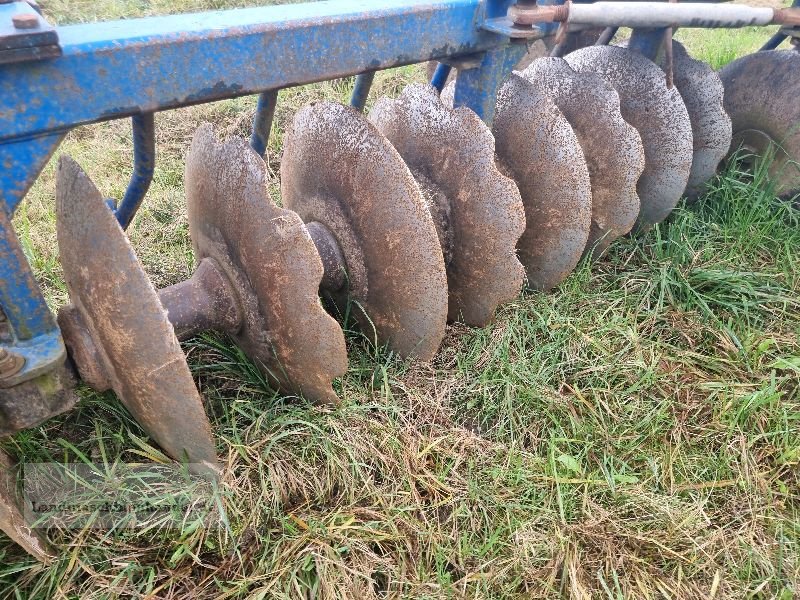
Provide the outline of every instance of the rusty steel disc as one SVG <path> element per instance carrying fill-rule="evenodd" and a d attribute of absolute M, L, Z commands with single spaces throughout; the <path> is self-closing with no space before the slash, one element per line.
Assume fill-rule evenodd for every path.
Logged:
<path fill-rule="evenodd" d="M 83 346 L 82 336 L 89 336 L 95 350 L 93 370 L 101 373 L 137 421 L 169 455 L 177 460 L 187 460 L 196 472 L 215 471 L 217 461 L 210 425 L 181 348 L 155 290 L 146 275 L 123 231 L 98 190 L 76 162 L 63 155 L 58 166 L 56 190 L 57 234 L 61 260 L 72 305 L 61 310 L 59 316 L 68 349 Z"/>
<path fill-rule="evenodd" d="M 270 199 L 267 189 L 268 177 L 266 165 L 242 138 L 233 138 L 223 142 L 217 139 L 211 125 L 206 124 L 197 129 L 187 156 L 185 181 L 190 229 L 197 261 L 207 258 L 214 259 L 236 291 L 243 315 L 243 325 L 233 336 L 236 342 L 266 375 L 275 387 L 289 393 L 300 394 L 314 402 L 336 402 L 337 397 L 332 387 L 332 379 L 344 375 L 348 367 L 344 335 L 338 323 L 326 313 L 320 302 L 318 291 L 323 274 L 322 262 L 304 224 L 294 212 L 276 206 Z"/>
<path fill-rule="evenodd" d="M 564 280 L 578 263 L 586 247 L 590 229 L 592 200 L 589 174 L 584 155 L 574 131 L 567 120 L 554 103 L 523 78 L 513 74 L 506 79 L 498 94 L 497 109 L 492 131 L 495 138 L 497 157 L 501 171 L 517 183 L 525 209 L 526 229 L 517 246 L 519 258 L 525 268 L 529 287 L 539 290 L 549 290 Z M 452 104 L 452 85 L 443 94 L 446 103 Z"/>
<path fill-rule="evenodd" d="M 724 87 L 720 76 L 707 64 L 691 57 L 682 44 L 673 40 L 673 80 L 687 108 L 693 133 L 693 160 L 685 195 L 693 199 L 702 193 L 708 181 L 716 174 L 718 166 L 730 149 L 732 134 L 731 120 L 723 106 Z"/>
<path fill-rule="evenodd" d="M 413 355 L 422 360 L 431 360 L 444 336 L 448 311 L 447 282 L 443 255 L 434 223 L 418 185 L 397 151 L 359 111 L 333 102 L 320 102 L 300 108 L 285 138 L 281 170 L 283 202 L 307 223 L 318 222 L 333 233 L 345 258 L 349 287 L 346 293 L 333 295 L 342 303 L 348 292 L 362 329 L 403 356 Z"/>
<path fill-rule="evenodd" d="M 645 168 L 637 186 L 641 206 L 636 228 L 646 228 L 665 219 L 679 202 L 688 181 L 693 155 L 693 139 L 690 119 L 685 105 L 677 89 L 667 87 L 665 74 L 657 65 L 640 54 L 624 48 L 609 46 L 595 46 L 577 50 L 565 57 L 570 66 L 578 72 L 592 72 L 600 74 L 614 86 L 620 97 L 622 117 L 639 131 L 645 153 Z"/>
<path fill-rule="evenodd" d="M 786 196 L 791 196 L 800 191 L 800 108 L 797 101 L 800 94 L 800 81 L 797 76 L 800 71 L 800 54 L 795 50 L 776 50 L 755 53 L 736 60 L 723 68 L 720 74 L 724 87 L 724 106 L 732 121 L 733 135 L 731 151 L 737 151 L 740 147 L 755 156 L 772 155 L 773 160 L 769 166 L 769 173 L 775 184 L 777 193 Z"/>
<path fill-rule="evenodd" d="M 539 58 L 520 74 L 536 88 L 537 92 L 551 99 L 567 119 L 574 130 L 585 156 L 590 176 L 592 197 L 592 221 L 586 251 L 600 255 L 613 240 L 629 232 L 634 225 L 639 213 L 640 203 L 636 187 L 645 165 L 644 151 L 638 131 L 624 120 L 621 113 L 619 96 L 613 87 L 599 75 L 589 72 L 577 73 L 562 58 Z"/>
<path fill-rule="evenodd" d="M 0 450 L 0 528 L 8 537 L 41 562 L 50 563 L 56 557 L 45 541 L 25 520 L 24 513 L 17 496 L 16 487 L 17 479 L 14 472 L 14 466 L 10 458 L 4 452 Z"/>
<path fill-rule="evenodd" d="M 369 118 L 398 151 L 419 184 L 433 217 L 445 256 L 449 294 L 449 320 L 460 320 L 472 326 L 484 326 L 492 320 L 497 306 L 517 296 L 523 284 L 524 270 L 516 256 L 516 244 L 525 229 L 524 207 L 516 184 L 497 170 L 494 154 L 494 139 L 488 127 L 471 111 L 465 108 L 451 109 L 444 106 L 435 89 L 431 85 L 412 84 L 407 87 L 398 99 L 381 98 L 375 105 Z"/>

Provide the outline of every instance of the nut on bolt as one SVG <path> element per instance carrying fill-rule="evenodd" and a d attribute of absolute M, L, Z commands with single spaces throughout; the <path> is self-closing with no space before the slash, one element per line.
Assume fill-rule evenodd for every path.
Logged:
<path fill-rule="evenodd" d="M 773 18 L 773 23 L 780 24 L 786 26 L 796 27 L 800 26 L 800 8 L 784 8 L 782 9 L 774 9 Z"/>
<path fill-rule="evenodd" d="M 33 12 L 28 13 L 20 13 L 12 16 L 12 22 L 15 28 L 20 29 L 36 29 L 39 25 L 39 18 L 37 14 Z"/>
<path fill-rule="evenodd" d="M 566 21 L 569 15 L 569 7 L 570 3 L 568 0 L 564 5 L 556 6 L 539 6 L 536 0 L 519 0 L 508 9 L 508 16 L 516 26 L 531 26 L 538 23 L 551 22 L 561 22 Z"/>
<path fill-rule="evenodd" d="M 25 364 L 25 358 L 16 354 L 10 352 L 4 348 L 0 348 L 0 380 L 13 376 L 23 368 Z"/>

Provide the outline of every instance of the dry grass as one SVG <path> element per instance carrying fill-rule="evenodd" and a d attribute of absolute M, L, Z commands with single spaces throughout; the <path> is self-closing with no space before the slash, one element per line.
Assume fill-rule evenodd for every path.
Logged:
<path fill-rule="evenodd" d="M 4 539 L 0 543 L 0 597 L 17 598 L 516 598 L 792 598 L 800 594 L 798 466 L 800 459 L 800 212 L 772 196 L 762 174 L 750 181 L 733 167 L 698 205 L 680 207 L 668 221 L 641 238 L 620 240 L 598 264 L 584 264 L 553 294 L 525 294 L 502 309 L 495 325 L 479 331 L 454 325 L 432 366 L 401 362 L 357 332 L 349 331 L 350 371 L 337 385 L 343 405 L 325 411 L 270 392 L 255 368 L 226 340 L 204 336 L 185 345 L 226 467 L 222 483 L 196 517 L 145 530 L 53 529 L 47 533 L 62 557 L 51 567 L 37 565 Z M 159 163 L 153 187 L 129 234 L 153 282 L 160 287 L 188 277 L 193 265 L 183 199 L 183 155 L 196 125 L 209 120 L 225 135 L 247 135 L 255 100 L 241 99 L 157 115 Z M 160 456 L 113 395 L 85 391 L 76 410 L 2 444 L 21 461 L 91 462 L 108 466 Z M 14 221 L 54 308 L 66 302 L 54 234 L 52 164 L 21 207 Z M 128 123 L 101 124 L 73 132 L 60 150 L 77 158 L 106 195 L 120 197 L 131 167 Z M 65 3 L 51 0 L 48 8 L 60 21 L 177 11 L 202 5 L 133 2 Z M 346 99 L 352 82 L 340 81 L 283 92 L 267 159 L 277 174 L 282 131 L 298 106 L 318 98 Z M 374 95 L 396 95 L 406 82 L 422 77 L 420 68 L 413 67 L 379 74 Z M 183 481 L 163 482 L 154 494 L 163 499 L 187 494 Z"/>

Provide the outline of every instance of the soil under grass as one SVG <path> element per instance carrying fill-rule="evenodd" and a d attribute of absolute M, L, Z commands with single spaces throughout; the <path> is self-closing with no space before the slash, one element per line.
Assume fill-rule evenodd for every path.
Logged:
<path fill-rule="evenodd" d="M 337 385 L 342 406 L 322 409 L 271 392 L 257 370 L 226 339 L 205 335 L 184 345 L 213 426 L 225 473 L 218 488 L 161 479 L 147 490 L 148 500 L 167 506 L 176 498 L 185 502 L 142 528 L 110 530 L 88 526 L 82 529 L 52 528 L 46 533 L 61 555 L 53 566 L 40 566 L 0 535 L 0 598 L 497 598 L 794 598 L 800 591 L 800 212 L 772 194 L 764 174 L 745 175 L 733 164 L 711 184 L 708 194 L 692 206 L 681 205 L 667 221 L 641 237 L 621 239 L 600 261 L 583 263 L 559 288 L 550 294 L 526 293 L 501 309 L 495 324 L 479 331 L 454 324 L 437 359 L 430 366 L 400 361 L 348 326 L 349 372 Z M 128 234 L 154 284 L 159 288 L 187 278 L 194 267 L 183 198 L 183 157 L 196 126 L 210 120 L 222 135 L 248 135 L 255 99 L 244 98 L 157 115 L 158 161 L 154 183 Z M 81 492 L 88 505 L 105 494 L 118 476 L 142 482 L 142 473 L 125 465 L 167 461 L 111 393 L 96 394 L 84 388 L 77 409 L 0 444 L 20 462 L 92 463 L 105 475 Z M 14 222 L 53 309 L 67 302 L 55 238 L 53 161 L 20 208 Z M 118 121 L 72 131 L 59 151 L 77 159 L 107 197 L 121 197 L 130 171 L 130 124 Z M 177 2 L 49 1 L 45 9 L 59 23 L 233 6 L 244 3 L 203 0 Z M 347 100 L 353 79 L 282 91 L 266 159 L 275 176 L 271 192 L 279 201 L 277 176 L 284 129 L 299 105 L 321 98 Z M 691 52 L 717 66 L 751 50 L 769 34 L 679 32 Z M 371 97 L 397 95 L 406 83 L 423 77 L 421 66 L 379 73 Z"/>

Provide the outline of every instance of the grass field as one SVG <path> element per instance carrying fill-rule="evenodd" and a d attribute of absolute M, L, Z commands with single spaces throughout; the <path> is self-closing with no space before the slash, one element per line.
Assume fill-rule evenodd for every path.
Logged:
<path fill-rule="evenodd" d="M 185 345 L 225 465 L 223 482 L 192 509 L 140 529 L 52 529 L 47 534 L 61 556 L 52 566 L 42 567 L 0 536 L 0 597 L 5 598 L 515 598 L 795 598 L 800 589 L 800 211 L 774 197 L 763 174 L 748 177 L 731 164 L 696 205 L 681 205 L 667 221 L 641 237 L 619 240 L 602 260 L 582 265 L 552 294 L 525 293 L 501 310 L 494 326 L 479 330 L 452 325 L 439 356 L 429 365 L 400 361 L 356 331 L 348 331 L 350 370 L 337 385 L 343 404 L 326 410 L 270 392 L 256 369 L 224 339 L 206 336 Z M 212 121 L 223 135 L 248 135 L 255 99 L 245 98 L 157 115 L 158 166 L 151 190 L 130 231 L 130 238 L 156 287 L 186 279 L 194 268 L 183 194 L 183 157 L 194 130 L 203 121 Z M 98 463 L 101 471 L 125 473 L 125 463 L 166 460 L 112 395 L 83 390 L 76 410 L 1 443 L 20 462 Z M 53 309 L 68 301 L 54 238 L 54 166 L 51 162 L 13 221 Z M 73 131 L 59 150 L 78 159 L 106 196 L 121 197 L 130 171 L 130 124 L 118 121 Z M 216 0 L 174 2 L 49 0 L 45 8 L 54 21 L 67 22 L 240 5 Z M 298 106 L 319 98 L 347 100 L 352 79 L 283 91 L 267 155 L 277 197 L 282 132 Z M 694 54 L 718 66 L 755 48 L 766 35 L 748 30 L 734 34 L 679 33 Z M 371 97 L 397 94 L 407 82 L 422 79 L 422 68 L 410 67 L 379 74 Z M 175 480 L 149 492 L 154 499 L 191 498 L 192 489 Z"/>

